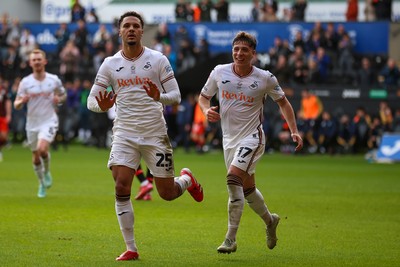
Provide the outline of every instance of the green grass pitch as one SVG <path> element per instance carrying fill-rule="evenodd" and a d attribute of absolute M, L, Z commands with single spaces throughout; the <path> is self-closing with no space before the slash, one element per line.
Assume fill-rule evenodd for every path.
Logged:
<path fill-rule="evenodd" d="M 182 167 L 189 167 L 204 187 L 205 197 L 203 203 L 197 203 L 186 193 L 180 198 L 171 202 L 163 201 L 153 190 L 153 202 L 133 201 L 135 216 L 135 231 L 140 257 L 139 261 L 127 263 L 115 262 L 115 257 L 125 250 L 114 209 L 114 189 L 111 172 L 105 167 L 109 151 L 73 145 L 67 150 L 52 151 L 52 171 L 54 183 L 45 199 L 37 199 L 37 181 L 33 173 L 30 151 L 16 144 L 12 148 L 4 150 L 4 161 L 0 163 L 0 266 L 129 266 L 234 266 L 400 266 L 400 164 L 371 164 L 366 162 L 362 156 L 299 156 L 277 154 L 265 155 L 257 167 L 256 182 L 271 211 L 276 212 L 282 217 L 278 230 L 278 245 L 273 251 L 266 248 L 264 224 L 246 205 L 237 238 L 238 252 L 229 255 L 218 254 L 216 249 L 224 239 L 227 222 L 227 195 L 225 181 L 225 170 L 222 153 L 216 152 L 200 155 L 194 153 L 186 154 L 179 149 L 175 151 L 175 170 L 177 174 Z M 135 178 L 132 194 L 135 195 L 138 189 L 138 182 Z"/>

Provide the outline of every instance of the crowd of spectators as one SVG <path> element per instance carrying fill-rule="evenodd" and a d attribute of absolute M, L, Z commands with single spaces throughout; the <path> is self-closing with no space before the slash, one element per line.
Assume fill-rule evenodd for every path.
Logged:
<path fill-rule="evenodd" d="M 54 35 L 57 41 L 56 53 L 49 54 L 49 71 L 59 74 L 63 81 L 68 95 L 66 103 L 59 108 L 60 128 L 54 147 L 62 145 L 66 148 L 73 139 L 84 144 L 107 148 L 113 114 L 98 114 L 87 111 L 86 100 L 94 79 L 93 75 L 106 57 L 114 54 L 119 48 L 118 28 L 115 22 L 110 32 L 99 20 L 94 9 L 86 11 L 77 1 L 71 9 L 71 22 L 76 23 L 76 30 L 70 31 L 67 23 L 61 23 Z M 256 65 L 275 74 L 283 86 L 339 83 L 356 85 L 362 88 L 400 86 L 400 75 L 399 68 L 394 59 L 390 58 L 380 61 L 373 55 L 356 55 L 353 50 L 352 41 L 343 24 L 327 23 L 325 28 L 320 22 L 316 22 L 309 36 L 303 36 L 303 32 L 298 32 L 293 42 L 275 36 L 274 44 L 267 53 L 257 54 Z M 400 110 L 392 110 L 387 104 L 382 102 L 380 110 L 375 114 L 365 114 L 365 109 L 361 106 L 355 114 L 333 114 L 328 110 L 320 109 L 317 116 L 312 118 L 304 117 L 304 108 L 298 111 L 298 124 L 305 140 L 308 153 L 340 153 L 359 152 L 376 147 L 382 131 L 400 131 Z M 30 51 L 39 46 L 30 31 L 22 26 L 17 18 L 10 19 L 6 13 L 1 18 L 0 43 L 0 86 L 7 89 L 14 100 L 20 79 L 30 73 L 27 59 Z M 166 108 L 165 113 L 174 145 L 183 146 L 188 152 L 192 146 L 200 153 L 220 146 L 220 136 L 218 124 L 209 125 L 203 117 L 195 115 L 196 105 L 196 95 L 183 93 L 184 97 L 180 106 Z M 182 73 L 210 59 L 207 40 L 203 39 L 195 44 L 182 24 L 174 33 L 169 32 L 166 24 L 160 24 L 150 47 L 167 55 L 176 74 Z M 219 0 L 214 3 L 210 0 L 201 0 L 197 5 L 183 0 L 178 0 L 175 11 L 177 21 L 212 21 L 211 10 L 216 9 L 218 22 L 229 21 L 229 1 Z M 272 117 L 266 113 L 265 125 L 269 150 L 292 151 L 285 125 L 281 117 Z M 251 13 L 254 21 L 269 21 L 277 16 L 278 1 L 255 1 Z M 10 128 L 12 142 L 22 142 L 25 138 L 25 110 L 13 111 Z M 297 20 L 302 21 L 307 7 L 307 0 L 296 0 L 290 9 L 284 12 L 286 21 Z M 205 130 L 203 137 L 193 134 L 193 121 L 196 116 L 196 124 L 202 123 Z M 90 38 L 87 29 L 87 23 L 98 23 L 98 30 Z M 373 17 L 381 18 L 376 12 Z M 372 3 L 385 1 L 368 1 Z"/>

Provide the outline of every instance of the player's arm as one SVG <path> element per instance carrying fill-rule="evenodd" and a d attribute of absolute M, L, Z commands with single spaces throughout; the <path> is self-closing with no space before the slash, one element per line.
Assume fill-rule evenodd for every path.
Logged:
<path fill-rule="evenodd" d="M 11 120 L 12 112 L 12 102 L 10 98 L 7 98 L 5 103 L 6 119 L 6 120 L 8 124 Z"/>
<path fill-rule="evenodd" d="M 294 150 L 298 151 L 302 149 L 303 145 L 303 141 L 301 137 L 298 132 L 296 120 L 294 112 L 292 106 L 288 100 L 284 95 L 282 98 L 277 101 L 276 101 L 279 106 L 282 113 L 285 119 L 288 124 L 291 134 L 292 140 L 297 143 L 296 149 Z"/>
<path fill-rule="evenodd" d="M 59 80 L 59 84 L 55 91 L 54 96 L 54 102 L 55 104 L 59 104 L 64 103 L 67 97 L 66 90 L 62 84 L 61 80 Z"/>
<path fill-rule="evenodd" d="M 210 104 L 211 97 L 207 96 L 203 94 L 200 94 L 199 97 L 198 102 L 203 113 L 209 122 L 216 122 L 220 120 L 220 115 L 218 112 L 218 106 L 212 106 L 212 108 Z"/>
<path fill-rule="evenodd" d="M 104 61 L 100 67 L 95 79 L 95 81 L 92 87 L 87 100 L 87 108 L 92 111 L 99 113 L 106 112 L 114 105 L 116 100 L 117 94 L 115 94 L 111 91 L 108 92 L 107 89 L 110 84 L 110 79 L 111 75 L 109 72 L 108 61 Z"/>
<path fill-rule="evenodd" d="M 29 95 L 25 93 L 24 84 L 21 80 L 21 82 L 18 87 L 17 94 L 16 99 L 15 99 L 13 104 L 15 109 L 18 110 L 22 109 L 23 105 L 29 101 Z"/>
<path fill-rule="evenodd" d="M 113 91 L 107 92 L 107 88 L 97 84 L 93 84 L 87 101 L 87 108 L 92 111 L 95 112 L 99 113 L 106 112 L 113 106 L 114 106 L 117 95 L 112 92 Z"/>

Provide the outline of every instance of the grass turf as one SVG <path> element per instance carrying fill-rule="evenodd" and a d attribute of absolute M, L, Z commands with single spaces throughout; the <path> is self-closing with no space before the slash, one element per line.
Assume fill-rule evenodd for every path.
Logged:
<path fill-rule="evenodd" d="M 265 155 L 257 168 L 257 184 L 272 212 L 276 212 L 282 217 L 278 229 L 279 245 L 273 250 L 267 250 L 265 242 L 265 232 L 263 222 L 246 205 L 237 238 L 238 252 L 229 255 L 218 254 L 215 249 L 223 241 L 227 224 L 225 171 L 222 153 L 218 152 L 202 155 L 185 153 L 178 149 L 175 153 L 175 164 L 176 174 L 183 167 L 190 167 L 205 189 L 205 200 L 198 204 L 186 193 L 180 198 L 171 202 L 162 201 L 154 191 L 152 201 L 133 201 L 135 212 L 135 233 L 141 259 L 130 264 L 146 266 L 364 266 L 399 266 L 400 234 L 400 164 L 369 164 L 360 156 L 292 156 L 279 154 Z M 4 162 L 0 163 L 0 266 L 119 266 L 123 264 L 114 260 L 125 249 L 114 210 L 114 191 L 111 173 L 106 167 L 108 151 L 74 145 L 67 151 L 53 151 L 51 166 L 54 184 L 44 199 L 37 198 L 37 181 L 33 173 L 30 151 L 16 144 L 10 149 L 4 151 Z M 139 182 L 135 179 L 132 194 L 136 194 Z"/>

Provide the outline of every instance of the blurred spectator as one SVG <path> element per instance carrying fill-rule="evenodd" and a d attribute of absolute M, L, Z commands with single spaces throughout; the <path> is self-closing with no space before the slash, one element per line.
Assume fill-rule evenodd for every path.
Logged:
<path fill-rule="evenodd" d="M 385 130 L 383 131 L 389 132 L 392 130 L 393 122 L 393 116 L 392 111 L 387 101 L 381 101 L 379 104 L 379 114 L 383 129 Z"/>
<path fill-rule="evenodd" d="M 400 108 L 397 108 L 395 112 L 395 113 L 392 124 L 392 131 L 396 133 L 400 133 Z"/>
<path fill-rule="evenodd" d="M 368 132 L 367 147 L 369 150 L 378 149 L 383 132 L 384 132 L 382 126 L 381 122 L 379 118 L 380 117 L 375 117 L 372 119 L 371 126 Z"/>
<path fill-rule="evenodd" d="M 347 0 L 347 6 L 346 15 L 346 21 L 357 21 L 358 19 L 358 0 Z"/>
<path fill-rule="evenodd" d="M 386 65 L 383 68 L 379 73 L 378 77 L 378 81 L 380 82 L 382 86 L 386 87 L 394 87 L 399 85 L 400 75 L 399 67 L 397 66 L 396 61 L 392 58 L 388 58 Z"/>
<path fill-rule="evenodd" d="M 301 46 L 296 46 L 294 49 L 293 53 L 290 54 L 288 62 L 289 66 L 293 67 L 295 64 L 295 62 L 299 60 L 303 62 L 304 65 L 307 61 L 307 57 L 304 52 L 304 51 Z"/>
<path fill-rule="evenodd" d="M 355 76 L 353 65 L 354 64 L 353 45 L 349 35 L 345 34 L 339 42 L 338 47 L 338 67 L 340 71 L 340 75 L 345 83 L 350 83 L 354 80 Z"/>
<path fill-rule="evenodd" d="M 271 72 L 273 73 L 280 82 L 281 85 L 286 86 L 288 85 L 291 79 L 291 70 L 289 65 L 288 64 L 286 56 L 284 54 L 280 54 L 278 57 L 278 60 L 276 65 L 274 65 Z"/>
<path fill-rule="evenodd" d="M 213 7 L 213 2 L 212 4 L 211 0 L 200 0 L 200 3 L 199 1 L 198 6 L 200 10 L 200 21 L 203 22 L 211 22 L 212 20 L 211 15 L 211 11 Z"/>
<path fill-rule="evenodd" d="M 305 19 L 305 11 L 307 7 L 307 0 L 295 0 L 295 1 L 292 6 L 293 16 L 293 21 L 304 21 Z"/>
<path fill-rule="evenodd" d="M 4 79 L 12 81 L 15 77 L 19 74 L 21 65 L 21 59 L 18 50 L 19 41 L 14 41 L 14 44 L 11 45 L 7 47 L 5 53 L 2 58 L 1 66 L 0 70 L 2 75 Z M 23 64 L 27 66 L 27 62 Z"/>
<path fill-rule="evenodd" d="M 57 41 L 57 56 L 65 46 L 70 38 L 70 31 L 69 31 L 67 23 L 60 23 L 59 27 L 56 31 L 55 33 L 55 37 Z"/>
<path fill-rule="evenodd" d="M 356 137 L 354 123 L 352 122 L 347 114 L 343 114 L 340 118 L 339 122 L 337 140 L 338 145 L 339 153 L 346 154 L 355 152 L 354 151 L 354 145 L 356 141 Z"/>
<path fill-rule="evenodd" d="M 357 72 L 357 76 L 356 81 L 358 86 L 359 85 L 361 89 L 366 90 L 376 85 L 377 84 L 376 69 L 375 71 L 371 65 L 371 60 L 367 57 L 362 57 L 361 61 L 361 65 Z"/>
<path fill-rule="evenodd" d="M 9 47 L 15 40 L 20 40 L 22 33 L 22 28 L 20 22 L 21 21 L 17 18 L 13 18 L 12 20 L 12 24 L 9 29 L 7 36 L 6 42 Z"/>
<path fill-rule="evenodd" d="M 322 119 L 320 125 L 319 123 L 318 132 L 318 146 L 319 152 L 323 154 L 325 153 L 334 154 L 335 152 L 336 141 L 337 129 L 337 123 L 335 120 L 328 111 L 324 111 L 322 114 Z"/>
<path fill-rule="evenodd" d="M 321 75 L 319 70 L 319 66 L 317 60 L 310 56 L 307 62 L 307 70 L 308 68 L 307 77 L 307 82 L 313 84 L 318 84 L 322 83 L 322 80 Z"/>
<path fill-rule="evenodd" d="M 369 22 L 374 21 L 376 20 L 375 7 L 374 9 L 373 2 L 376 0 L 365 0 L 365 7 L 364 9 L 365 21 Z"/>
<path fill-rule="evenodd" d="M 189 13 L 187 9 L 187 7 L 186 0 L 178 0 L 175 6 L 175 21 L 178 22 L 185 22 L 189 21 L 188 18 Z"/>
<path fill-rule="evenodd" d="M 278 1 L 272 0 L 264 0 L 263 3 L 264 1 L 264 6 L 268 5 L 268 6 L 272 7 L 273 12 L 276 14 L 278 11 Z"/>
<path fill-rule="evenodd" d="M 392 11 L 392 0 L 373 0 L 372 3 L 373 6 L 375 10 L 376 20 L 384 20 L 391 21 Z"/>
<path fill-rule="evenodd" d="M 283 18 L 280 20 L 283 22 L 289 22 L 293 21 L 293 12 L 291 8 L 284 8 L 283 11 Z"/>
<path fill-rule="evenodd" d="M 99 23 L 99 19 L 97 14 L 95 8 L 91 8 L 89 12 L 85 15 L 85 19 L 86 23 Z"/>
<path fill-rule="evenodd" d="M 175 39 L 176 48 L 177 54 L 177 65 L 178 73 L 182 72 L 194 66 L 195 64 L 195 58 L 193 48 L 193 44 L 190 38 L 186 28 L 184 25 L 180 25 L 177 30 L 174 37 Z"/>
<path fill-rule="evenodd" d="M 14 142 L 23 142 L 26 138 L 25 123 L 26 125 L 26 106 L 21 109 L 17 110 L 16 110 L 14 106 L 12 106 L 12 117 L 10 125 L 10 132 L 12 137 L 11 141 Z M 10 92 L 12 103 L 13 103 L 17 95 L 17 93 L 20 81 L 21 81 L 21 77 L 17 76 L 12 83 Z"/>
<path fill-rule="evenodd" d="M 229 18 L 229 2 L 226 0 L 217 0 L 217 3 L 214 4 L 214 8 L 217 12 L 217 22 L 228 22 Z"/>
<path fill-rule="evenodd" d="M 320 78 L 320 82 L 324 82 L 324 83 L 328 81 L 329 73 L 330 75 L 331 64 L 331 60 L 329 56 L 325 53 L 325 49 L 322 47 L 318 47 L 317 50 L 316 54 L 312 56 L 315 62 L 317 62 L 318 66 L 318 70 Z"/>
<path fill-rule="evenodd" d="M 297 30 L 299 31 L 296 31 L 294 39 L 292 43 L 293 49 L 296 49 L 297 46 L 300 46 L 302 48 L 303 52 L 306 52 L 307 47 L 305 42 L 303 38 L 303 34 L 301 30 Z"/>
<path fill-rule="evenodd" d="M 79 0 L 74 0 L 74 1 L 71 8 L 71 22 L 77 22 L 80 20 L 85 20 L 85 16 L 86 12 L 84 7 L 80 4 Z"/>
<path fill-rule="evenodd" d="M 337 60 L 338 52 L 339 37 L 332 22 L 328 22 L 326 26 L 326 29 L 323 37 L 324 39 L 323 46 L 325 47 L 326 53 L 331 59 L 332 61 L 332 65 L 336 67 L 338 59 Z"/>
<path fill-rule="evenodd" d="M 82 143 L 86 145 L 90 143 L 89 142 L 91 137 L 91 126 L 90 113 L 88 109 L 87 108 L 87 99 L 90 92 L 91 86 L 92 88 L 92 83 L 90 79 L 84 79 L 80 93 L 79 97 L 80 99 L 79 113 L 78 132 L 78 138 Z"/>
<path fill-rule="evenodd" d="M 277 13 L 272 5 L 265 3 L 263 9 L 263 13 L 262 20 L 260 21 L 267 22 L 274 22 L 278 21 Z M 275 2 L 274 0 L 273 2 Z"/>
<path fill-rule="evenodd" d="M 305 140 L 307 145 L 309 146 L 308 151 L 311 153 L 315 153 L 317 150 L 316 134 L 317 132 L 319 119 L 323 111 L 323 105 L 319 97 L 311 92 L 307 89 L 303 89 L 301 93 L 301 101 L 300 105 L 301 111 L 302 116 L 305 121 L 307 132 L 304 133 Z"/>
<path fill-rule="evenodd" d="M 19 45 L 19 54 L 21 59 L 21 63 L 25 64 L 27 65 L 29 60 L 29 56 L 32 50 L 34 50 L 37 46 L 36 39 L 29 29 L 25 28 L 22 32 L 20 39 Z"/>
<path fill-rule="evenodd" d="M 76 77 L 79 69 L 80 57 L 81 55 L 79 50 L 72 40 L 69 40 L 66 45 L 61 51 L 59 56 L 60 58 L 60 67 L 59 71 L 64 81 L 73 81 Z"/>
<path fill-rule="evenodd" d="M 205 62 L 206 62 L 210 59 L 209 46 L 209 45 L 206 39 L 204 38 L 202 38 L 199 42 L 194 48 L 194 53 L 196 58 L 196 62 L 200 63 Z"/>
<path fill-rule="evenodd" d="M 157 30 L 155 37 L 159 43 L 160 42 L 162 44 L 171 44 L 171 35 L 168 29 L 168 25 L 165 23 L 160 23 Z"/>
<path fill-rule="evenodd" d="M 205 146 L 205 135 L 208 122 L 205 116 L 201 110 L 200 106 L 197 101 L 198 97 L 198 94 L 195 98 L 194 111 L 193 115 L 193 119 L 190 136 L 192 141 L 195 143 L 196 149 L 197 152 L 200 153 L 204 152 L 203 149 L 204 144 Z"/>
<path fill-rule="evenodd" d="M 88 53 L 88 46 L 87 48 L 88 42 L 88 36 L 89 34 L 86 28 L 86 24 L 84 20 L 83 21 L 82 19 L 77 22 L 78 27 L 73 34 L 72 39 L 79 50 L 81 55 L 82 56 Z"/>
<path fill-rule="evenodd" d="M 9 141 L 9 124 L 11 123 L 12 113 L 12 107 L 11 96 L 8 89 L 8 83 L 4 81 L 3 81 L 0 76 L 0 162 L 3 161 L 3 156 L 2 151 L 3 147 L 5 147 Z"/>
<path fill-rule="evenodd" d="M 260 0 L 253 0 L 253 5 L 251 11 L 251 17 L 253 22 L 257 22 L 261 21 L 263 12 L 262 9 L 263 8 L 261 4 Z"/>
<path fill-rule="evenodd" d="M 291 72 L 293 73 L 292 77 L 292 81 L 297 85 L 303 85 L 307 83 L 308 75 L 308 70 L 307 66 L 304 61 L 300 59 L 296 59 L 293 66 L 290 68 L 292 68 Z"/>
<path fill-rule="evenodd" d="M 371 123 L 371 119 L 369 115 L 366 112 L 365 108 L 363 107 L 358 107 L 356 111 L 356 113 L 353 119 L 353 122 L 355 126 L 355 131 L 356 139 L 354 147 L 356 153 L 357 152 L 365 152 L 367 151 L 363 151 L 367 148 L 368 135 Z"/>
<path fill-rule="evenodd" d="M 105 45 L 105 50 L 103 51 L 97 51 L 95 55 L 93 57 L 93 67 L 95 71 L 98 70 L 101 64 L 104 60 L 106 57 L 111 56 L 116 53 L 115 52 L 114 43 L 110 40 L 108 40 Z"/>
<path fill-rule="evenodd" d="M 105 51 L 105 46 L 107 41 L 111 39 L 111 36 L 109 32 L 104 24 L 100 24 L 98 29 L 95 33 L 93 37 L 92 44 L 93 48 L 98 51 Z"/>
<path fill-rule="evenodd" d="M 165 44 L 167 43 L 163 44 L 163 52 L 164 54 L 168 59 L 172 68 L 174 71 L 174 73 L 177 73 L 177 55 L 173 50 L 170 44 Z"/>

